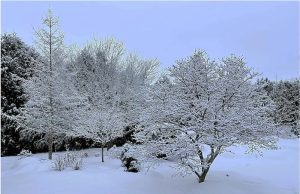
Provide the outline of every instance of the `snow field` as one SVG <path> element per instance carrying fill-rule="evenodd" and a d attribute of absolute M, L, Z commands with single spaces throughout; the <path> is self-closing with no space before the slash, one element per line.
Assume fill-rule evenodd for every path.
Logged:
<path fill-rule="evenodd" d="M 69 168 L 63 171 L 55 171 L 51 168 L 52 163 L 46 159 L 47 153 L 37 154 L 26 158 L 20 159 L 16 156 L 1 158 L 1 172 L 2 194 L 80 194 L 84 193 L 89 194 L 97 193 L 104 194 L 194 194 L 255 194 L 299 194 L 299 141 L 296 139 L 286 139 L 279 142 L 280 150 L 268 150 L 264 151 L 263 156 L 256 154 L 246 155 L 244 147 L 230 147 L 231 152 L 220 155 L 213 164 L 205 182 L 200 184 L 198 183 L 195 175 L 187 175 L 186 177 L 174 176 L 176 173 L 173 162 L 165 161 L 157 168 L 145 169 L 138 173 L 133 173 L 125 172 L 120 160 L 109 157 L 111 154 L 105 153 L 106 157 L 104 163 L 101 162 L 100 154 L 100 149 L 91 149 L 85 150 L 89 155 L 84 161 L 82 169 L 77 171 Z M 59 154 L 64 153 L 55 153 L 54 158 Z"/>

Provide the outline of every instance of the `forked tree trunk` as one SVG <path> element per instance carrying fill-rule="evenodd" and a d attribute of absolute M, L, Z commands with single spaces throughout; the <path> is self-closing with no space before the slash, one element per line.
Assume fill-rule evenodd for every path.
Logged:
<path fill-rule="evenodd" d="M 199 183 L 200 183 L 204 182 L 207 174 L 209 170 L 209 166 L 208 168 L 205 168 L 198 178 Z"/>
<path fill-rule="evenodd" d="M 208 167 L 204 167 L 203 166 L 202 171 L 203 172 L 199 173 L 195 171 L 195 175 L 196 174 L 198 178 L 198 182 L 201 183 L 205 181 L 207 175 L 210 168 L 210 167 L 215 159 L 219 154 L 221 147 L 219 147 L 214 151 L 213 147 L 212 150 L 212 151 L 210 155 L 207 159 L 207 161 L 209 165 Z"/>

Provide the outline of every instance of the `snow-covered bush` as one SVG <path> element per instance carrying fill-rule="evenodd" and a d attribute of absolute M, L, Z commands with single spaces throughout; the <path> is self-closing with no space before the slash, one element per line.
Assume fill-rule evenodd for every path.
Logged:
<path fill-rule="evenodd" d="M 298 137 L 300 137 L 300 128 L 298 124 L 294 129 L 293 127 L 291 131 Z"/>
<path fill-rule="evenodd" d="M 25 157 L 30 156 L 32 155 L 32 154 L 30 150 L 23 149 L 18 155 L 19 156 L 27 156 Z"/>
<path fill-rule="evenodd" d="M 87 157 L 87 153 L 79 152 L 68 152 L 65 154 L 65 158 L 66 166 L 69 167 L 73 168 L 74 170 L 78 170 L 82 167 L 83 163 L 83 158 L 86 157 Z"/>
<path fill-rule="evenodd" d="M 135 159 L 134 152 L 135 154 L 134 150 L 132 153 L 131 146 L 129 144 L 125 144 L 124 147 L 123 152 L 122 150 L 121 156 L 120 158 L 122 162 L 122 166 L 125 167 L 127 172 L 133 172 L 135 173 L 140 171 L 140 164 L 136 158 Z"/>
<path fill-rule="evenodd" d="M 22 159 L 22 158 L 31 156 L 32 154 L 30 150 L 26 150 L 24 149 L 17 155 L 21 157 L 19 158 Z"/>
<path fill-rule="evenodd" d="M 82 158 L 87 158 L 88 157 L 88 153 L 86 152 L 80 152 L 81 159 Z"/>
<path fill-rule="evenodd" d="M 53 164 L 54 165 L 53 168 L 55 170 L 60 171 L 64 170 L 66 166 L 65 157 L 63 156 L 58 156 L 58 157 L 54 159 Z"/>
<path fill-rule="evenodd" d="M 72 167 L 73 167 L 74 170 L 79 170 L 82 166 L 83 162 L 83 158 L 76 158 L 78 159 L 74 161 L 76 162 L 74 162 Z"/>
<path fill-rule="evenodd" d="M 31 156 L 32 154 L 30 150 L 26 150 L 24 149 L 17 155 L 21 157 L 19 159 L 25 158 Z"/>
<path fill-rule="evenodd" d="M 59 156 L 55 159 L 53 163 L 54 163 L 54 169 L 59 171 L 63 170 L 68 167 L 70 167 L 75 170 L 79 170 L 82 167 L 83 163 L 83 158 L 84 158 L 88 157 L 87 153 L 81 152 L 66 152 L 63 156 Z"/>
<path fill-rule="evenodd" d="M 77 156 L 78 157 L 76 152 L 66 152 L 64 156 L 64 159 L 67 166 L 70 166 L 77 160 Z"/>

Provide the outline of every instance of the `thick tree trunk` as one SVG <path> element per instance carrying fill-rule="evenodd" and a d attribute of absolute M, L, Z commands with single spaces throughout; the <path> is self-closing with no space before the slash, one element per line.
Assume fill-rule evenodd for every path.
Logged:
<path fill-rule="evenodd" d="M 195 172 L 196 176 L 197 175 L 199 183 L 201 183 L 205 181 L 207 174 L 210 168 L 210 167 L 215 159 L 219 154 L 221 147 L 222 146 L 220 146 L 215 149 L 212 146 L 211 148 L 211 152 L 208 157 L 207 160 L 207 161 L 209 165 L 208 167 L 204 167 L 202 168 L 202 172 L 200 173 Z M 201 161 L 203 161 L 202 159 Z"/>
<path fill-rule="evenodd" d="M 101 147 L 102 153 L 102 162 L 104 162 L 104 147 L 103 143 Z"/>
<path fill-rule="evenodd" d="M 209 168 L 205 168 L 201 174 L 202 175 L 198 176 L 198 180 L 200 184 L 201 183 L 204 182 L 207 174 L 209 170 Z"/>

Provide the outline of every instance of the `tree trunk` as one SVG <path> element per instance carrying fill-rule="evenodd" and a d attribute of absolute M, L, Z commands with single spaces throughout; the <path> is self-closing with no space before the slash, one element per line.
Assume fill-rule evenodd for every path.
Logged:
<path fill-rule="evenodd" d="M 52 136 L 49 140 L 48 145 L 48 159 L 51 160 L 52 160 L 52 156 L 53 150 L 52 149 L 53 145 L 53 141 Z"/>
<path fill-rule="evenodd" d="M 209 166 L 207 167 L 203 167 L 202 170 L 201 174 L 200 174 L 196 172 L 195 172 L 198 178 L 199 183 L 201 183 L 205 181 L 206 177 L 207 174 L 210 168 L 210 167 L 215 159 L 219 154 L 221 147 L 220 145 L 219 148 L 218 146 L 216 150 L 215 151 L 212 147 L 212 151 L 211 153 L 208 157 L 207 159 Z"/>
<path fill-rule="evenodd" d="M 101 147 L 102 153 L 102 162 L 104 162 L 104 147 L 103 143 Z"/>
<path fill-rule="evenodd" d="M 52 20 L 50 20 L 49 33 L 49 57 L 50 79 L 51 77 L 50 82 L 49 94 L 50 108 L 51 116 L 50 120 L 51 126 L 49 142 L 48 147 L 49 150 L 48 157 L 49 160 L 52 160 L 53 144 L 53 117 L 54 113 L 53 108 L 53 99 L 52 86 L 53 88 L 52 79 L 53 75 L 52 62 Z"/>
<path fill-rule="evenodd" d="M 198 179 L 199 183 L 200 183 L 204 182 L 207 174 L 209 170 L 209 166 L 207 169 L 206 167 L 203 171 L 199 177 L 198 175 Z"/>

